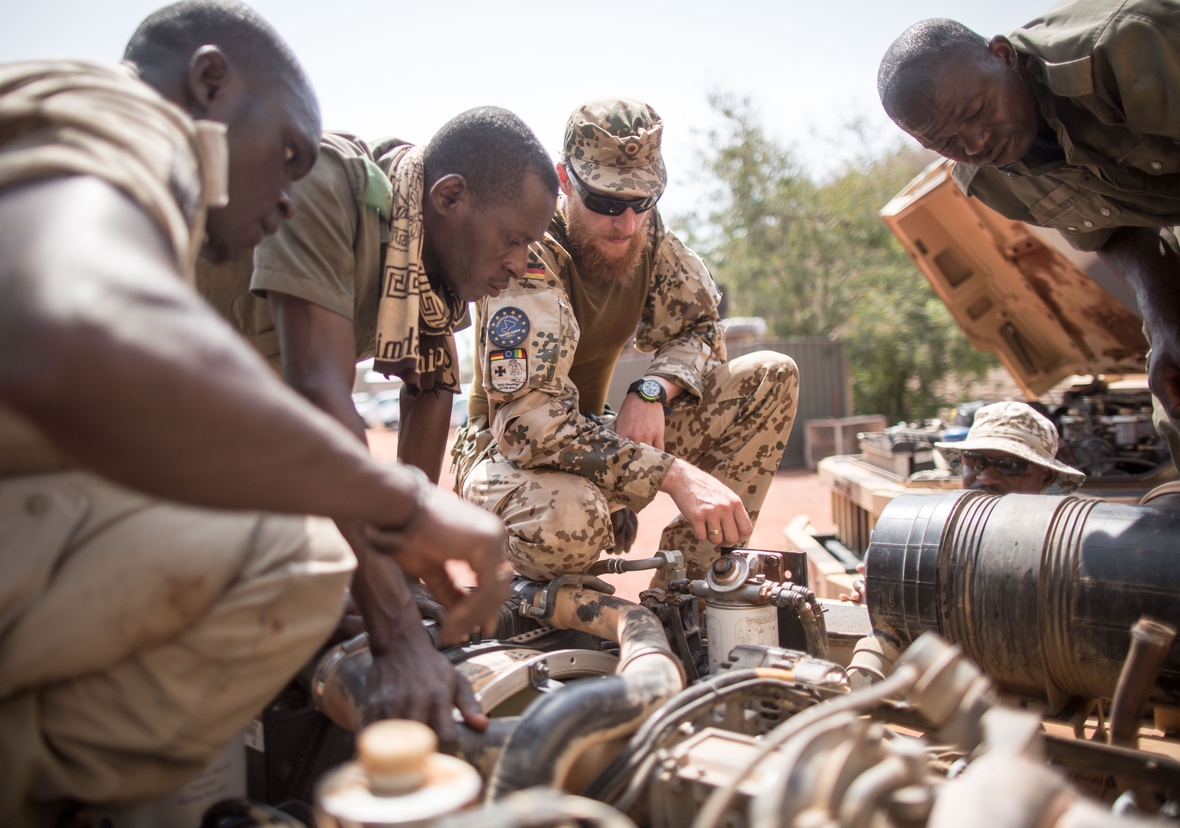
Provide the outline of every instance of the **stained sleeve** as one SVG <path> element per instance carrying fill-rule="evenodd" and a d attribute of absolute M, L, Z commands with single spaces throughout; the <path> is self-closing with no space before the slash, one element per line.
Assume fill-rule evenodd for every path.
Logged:
<path fill-rule="evenodd" d="M 480 362 L 482 385 L 493 413 L 490 427 L 501 454 L 522 468 L 552 468 L 585 477 L 604 491 L 609 498 L 639 511 L 659 490 L 674 457 L 650 446 L 621 437 L 594 418 L 579 411 L 577 391 L 569 376 L 580 332 L 564 289 L 552 266 L 542 265 L 541 257 L 530 253 L 530 278 L 515 280 L 498 297 L 482 299 L 477 305 L 477 358 Z"/>
<path fill-rule="evenodd" d="M 669 379 L 697 397 L 701 397 L 704 375 L 726 361 L 724 333 L 719 314 L 720 295 L 713 279 L 703 261 L 671 232 L 666 232 L 656 251 L 652 284 L 636 335 L 636 346 L 642 351 L 655 351 L 655 358 L 646 373 Z"/>

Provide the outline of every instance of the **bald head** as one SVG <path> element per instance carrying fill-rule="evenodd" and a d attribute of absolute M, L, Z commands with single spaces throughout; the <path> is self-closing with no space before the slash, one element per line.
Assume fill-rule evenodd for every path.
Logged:
<path fill-rule="evenodd" d="M 184 0 L 156 11 L 142 22 L 127 44 L 124 59 L 136 65 L 143 77 L 165 72 L 178 64 L 187 65 L 192 55 L 204 45 L 218 46 L 229 60 L 249 77 L 260 77 L 267 80 L 281 78 L 294 85 L 310 86 L 298 61 L 276 31 L 249 6 L 230 0 Z"/>
<path fill-rule="evenodd" d="M 882 59 L 878 74 L 878 91 L 883 106 L 892 119 L 897 120 L 928 96 L 930 89 L 951 63 L 978 63 L 988 55 L 987 40 L 957 21 L 943 18 L 935 18 L 922 21 L 910 27 L 892 43 Z"/>
<path fill-rule="evenodd" d="M 988 40 L 956 21 L 936 17 L 913 25 L 894 41 L 882 59 L 878 74 L 878 90 L 884 110 L 898 125 L 925 146 L 955 161 L 982 166 L 1004 166 L 1015 162 L 1027 153 L 1038 130 L 1036 101 L 1025 80 L 1019 56 L 1011 42 L 1000 35 Z"/>
<path fill-rule="evenodd" d="M 126 47 L 125 60 L 135 65 L 142 80 L 195 118 L 225 123 L 229 153 L 229 200 L 226 207 L 210 210 L 207 221 L 208 240 L 202 255 L 215 262 L 231 259 L 276 230 L 279 222 L 293 214 L 290 185 L 309 171 L 316 158 L 321 127 L 318 102 L 301 66 L 279 34 L 251 8 L 232 0 L 184 0 L 153 13 L 139 26 Z"/>

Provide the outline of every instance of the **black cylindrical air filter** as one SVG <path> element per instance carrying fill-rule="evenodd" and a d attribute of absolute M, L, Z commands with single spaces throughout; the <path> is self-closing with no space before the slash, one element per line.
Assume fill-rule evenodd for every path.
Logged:
<path fill-rule="evenodd" d="M 867 556 L 867 598 L 873 627 L 906 645 L 930 629 L 956 644 L 1002 687 L 1062 703 L 1070 697 L 1111 698 L 1130 643 L 1130 628 L 1144 615 L 1175 627 L 1180 623 L 1180 512 L 1071 497 L 1022 495 L 992 496 L 974 490 L 936 495 L 905 495 L 890 502 L 878 520 Z M 1170 703 L 1180 703 L 1180 641 L 1171 648 L 1158 678 L 1157 691 Z"/>

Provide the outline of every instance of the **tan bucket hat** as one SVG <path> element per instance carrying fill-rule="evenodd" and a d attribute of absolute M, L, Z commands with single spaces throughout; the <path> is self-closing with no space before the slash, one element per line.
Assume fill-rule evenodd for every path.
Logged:
<path fill-rule="evenodd" d="M 965 441 L 952 443 L 938 442 L 934 445 L 949 463 L 959 462 L 963 451 L 995 450 L 1004 452 L 1057 472 L 1057 486 L 1066 493 L 1076 490 L 1087 478 L 1084 473 L 1055 459 L 1059 443 L 1057 432 L 1052 422 L 1023 402 L 1007 401 L 980 407 Z"/>
<path fill-rule="evenodd" d="M 586 186 L 605 195 L 625 199 L 656 197 L 662 194 L 667 182 L 667 174 L 661 155 L 662 119 L 650 106 L 637 100 L 621 98 L 604 98 L 585 103 L 572 112 L 566 124 L 563 159 Z"/>

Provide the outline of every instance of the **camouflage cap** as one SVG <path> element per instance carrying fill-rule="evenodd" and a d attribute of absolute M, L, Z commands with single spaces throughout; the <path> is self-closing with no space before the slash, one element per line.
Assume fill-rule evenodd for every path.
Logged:
<path fill-rule="evenodd" d="M 1086 474 L 1055 459 L 1060 439 L 1051 421 L 1023 402 L 1007 401 L 984 406 L 977 411 L 965 441 L 949 443 L 939 442 L 934 445 L 950 463 L 958 461 L 963 451 L 974 450 L 998 450 L 1024 459 L 1058 473 L 1058 483 L 1066 493 L 1076 489 L 1084 482 Z"/>
<path fill-rule="evenodd" d="M 666 187 L 667 176 L 660 152 L 662 121 L 657 113 L 648 105 L 636 100 L 621 98 L 604 98 L 585 103 L 570 114 L 565 131 L 564 158 L 576 176 L 590 188 L 606 195 L 625 199 L 658 197 Z"/>

